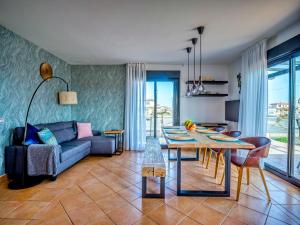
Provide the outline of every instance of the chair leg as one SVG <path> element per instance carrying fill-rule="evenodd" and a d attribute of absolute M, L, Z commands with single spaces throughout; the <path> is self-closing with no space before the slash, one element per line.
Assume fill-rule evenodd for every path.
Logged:
<path fill-rule="evenodd" d="M 264 175 L 263 171 L 260 167 L 258 168 L 263 182 L 267 195 L 268 199 L 268 201 L 271 201 L 271 199 L 267 185 Z"/>
<path fill-rule="evenodd" d="M 241 188 L 242 181 L 243 171 L 243 167 L 240 167 L 239 170 L 238 175 L 238 179 L 237 190 L 236 201 L 240 200 L 239 199 Z"/>
<path fill-rule="evenodd" d="M 247 176 L 247 185 L 251 184 L 250 183 L 250 168 L 248 167 L 246 168 Z"/>
<path fill-rule="evenodd" d="M 220 159 L 221 155 L 221 153 L 217 153 L 216 158 L 215 170 L 214 174 L 214 178 L 218 177 L 217 176 L 217 173 Z"/>
<path fill-rule="evenodd" d="M 220 183 L 221 186 L 224 180 L 225 174 L 225 170 L 224 168 L 222 175 Z"/>
<path fill-rule="evenodd" d="M 206 164 L 206 168 L 207 170 L 211 159 L 212 154 L 212 150 L 211 149 L 207 150 L 209 151 L 208 156 L 207 162 Z"/>
<path fill-rule="evenodd" d="M 224 156 L 225 155 L 221 154 L 220 159 L 220 160 L 224 165 L 225 163 Z"/>
<path fill-rule="evenodd" d="M 207 150 L 207 148 L 203 148 L 203 155 L 202 164 L 204 164 L 206 156 Z"/>

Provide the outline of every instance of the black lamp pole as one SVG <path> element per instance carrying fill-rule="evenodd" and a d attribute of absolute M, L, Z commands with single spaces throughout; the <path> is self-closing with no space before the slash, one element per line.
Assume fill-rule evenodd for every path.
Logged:
<path fill-rule="evenodd" d="M 67 91 L 69 91 L 69 86 L 67 81 L 60 77 L 55 76 L 51 76 L 53 77 L 50 77 L 44 80 L 38 85 L 33 94 L 30 101 L 29 105 L 27 109 L 25 120 L 25 129 L 24 133 L 23 144 L 25 144 L 26 137 L 27 133 L 27 128 L 29 112 L 30 112 L 31 105 L 36 94 L 38 90 L 45 82 L 50 80 L 54 78 L 54 79 L 58 79 L 62 81 L 66 84 L 67 88 Z"/>

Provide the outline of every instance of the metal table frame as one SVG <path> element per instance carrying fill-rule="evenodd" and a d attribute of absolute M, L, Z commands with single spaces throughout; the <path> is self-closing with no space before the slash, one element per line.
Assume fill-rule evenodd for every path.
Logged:
<path fill-rule="evenodd" d="M 196 148 L 196 156 L 194 157 L 181 157 L 181 161 L 199 161 L 199 148 Z M 171 158 L 170 153 L 171 148 L 168 148 L 168 160 L 171 161 L 176 161 L 177 159 L 177 157 Z M 178 149 L 173 149 L 176 150 Z"/>
<path fill-rule="evenodd" d="M 231 152 L 229 149 L 224 151 L 225 159 L 225 190 L 223 191 L 217 191 L 197 190 L 185 190 L 181 189 L 181 161 L 183 161 L 181 157 L 181 148 L 178 148 L 177 151 L 177 195 L 180 196 L 196 196 L 201 197 L 199 196 L 208 197 L 229 197 L 230 195 L 231 175 Z"/>

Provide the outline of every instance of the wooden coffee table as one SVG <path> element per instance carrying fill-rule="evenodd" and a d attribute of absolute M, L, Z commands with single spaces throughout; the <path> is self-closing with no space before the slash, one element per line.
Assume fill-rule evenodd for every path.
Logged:
<path fill-rule="evenodd" d="M 104 135 L 109 136 L 114 136 L 115 142 L 115 153 L 113 154 L 117 155 L 121 155 L 123 153 L 124 149 L 124 134 L 125 130 L 106 130 L 108 131 L 104 131 Z"/>

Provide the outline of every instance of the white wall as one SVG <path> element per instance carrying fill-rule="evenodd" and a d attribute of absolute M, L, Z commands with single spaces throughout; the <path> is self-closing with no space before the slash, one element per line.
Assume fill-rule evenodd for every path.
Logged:
<path fill-rule="evenodd" d="M 228 88 L 228 93 L 229 95 L 226 100 L 236 100 L 240 99 L 240 95 L 238 86 L 237 77 L 238 74 L 241 73 L 241 58 L 239 58 L 229 65 L 229 74 L 228 81 L 229 79 Z M 228 129 L 231 130 L 237 130 L 238 128 L 238 122 L 226 121 L 228 124 Z"/>
<path fill-rule="evenodd" d="M 192 119 L 193 121 L 210 122 L 224 122 L 225 118 L 225 97 L 199 97 L 185 98 L 186 84 L 184 83 L 188 80 L 187 71 L 187 65 L 171 65 L 147 64 L 147 70 L 177 70 L 181 72 L 180 81 L 180 121 L 181 123 L 188 118 Z M 227 65 L 203 65 L 203 75 L 211 75 L 216 80 L 228 80 L 228 75 L 229 73 Z M 216 92 L 223 93 L 228 93 L 228 84 L 224 84 L 226 85 L 212 86 L 213 85 L 206 86 L 206 89 Z M 196 69 L 196 79 L 198 79 L 199 73 L 199 65 Z M 190 70 L 190 79 L 193 80 L 192 74 L 193 70 L 191 65 Z"/>

